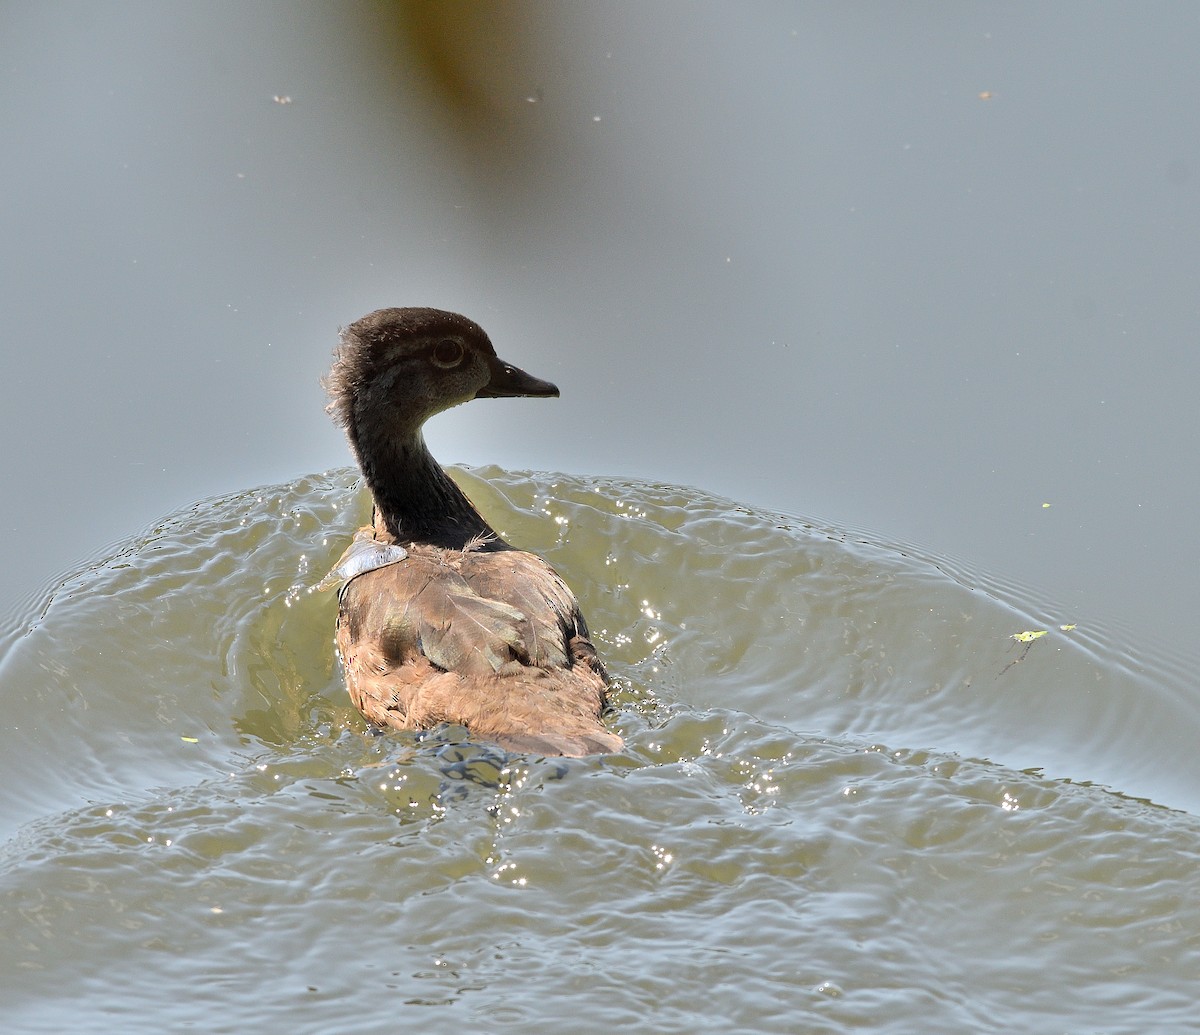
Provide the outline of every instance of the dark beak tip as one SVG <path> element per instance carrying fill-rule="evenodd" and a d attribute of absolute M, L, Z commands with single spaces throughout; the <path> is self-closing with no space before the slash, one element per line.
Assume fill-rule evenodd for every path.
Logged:
<path fill-rule="evenodd" d="M 552 383 L 533 376 L 521 369 L 499 360 L 494 360 L 491 365 L 491 380 L 479 393 L 479 397 L 559 397 L 559 388 Z"/>

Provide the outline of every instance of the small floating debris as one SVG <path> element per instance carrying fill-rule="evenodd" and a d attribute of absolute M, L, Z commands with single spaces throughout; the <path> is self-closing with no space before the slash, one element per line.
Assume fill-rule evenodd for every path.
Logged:
<path fill-rule="evenodd" d="M 1049 634 L 1050 630 L 1044 629 L 1028 630 L 1012 634 L 1010 638 L 1017 644 L 1023 644 L 1024 648 L 1018 657 L 1009 662 L 998 675 L 1003 675 L 1010 668 L 1024 659 L 1035 642 Z M 1059 624 L 1058 630 L 1065 633 L 1074 631 L 1077 627 L 1076 623 Z"/>
<path fill-rule="evenodd" d="M 1048 634 L 1048 630 L 1029 630 L 1017 633 L 1011 635 L 1011 639 L 1020 644 L 1025 644 L 1024 649 L 1019 656 L 1008 663 L 1000 672 L 997 678 L 1003 675 L 1012 667 L 1025 659 L 1034 642 Z"/>

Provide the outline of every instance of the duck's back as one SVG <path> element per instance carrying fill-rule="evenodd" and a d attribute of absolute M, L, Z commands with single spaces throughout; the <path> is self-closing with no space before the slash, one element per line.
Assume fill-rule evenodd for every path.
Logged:
<path fill-rule="evenodd" d="M 556 572 L 539 556 L 517 550 L 467 551 L 417 545 L 401 560 L 355 576 L 342 592 L 337 637 L 352 701 L 372 723 L 398 728 L 419 729 L 445 722 L 464 724 L 476 735 L 514 749 L 568 756 L 618 750 L 622 740 L 601 725 L 607 679 L 573 594 Z"/>

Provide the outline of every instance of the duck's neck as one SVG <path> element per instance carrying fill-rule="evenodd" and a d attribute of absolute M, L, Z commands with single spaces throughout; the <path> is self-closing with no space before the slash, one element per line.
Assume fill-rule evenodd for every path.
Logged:
<path fill-rule="evenodd" d="M 507 547 L 428 451 L 419 428 L 403 439 L 385 442 L 375 441 L 365 450 L 360 442 L 353 443 L 375 505 L 374 523 L 378 534 L 383 532 L 399 543 L 425 543 L 447 548 L 461 548 L 477 538 L 484 538 L 491 549 Z"/>

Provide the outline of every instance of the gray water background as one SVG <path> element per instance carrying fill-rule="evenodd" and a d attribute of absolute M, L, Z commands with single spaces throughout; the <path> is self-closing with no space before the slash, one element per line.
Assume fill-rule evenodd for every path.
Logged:
<path fill-rule="evenodd" d="M 1131 640 L 1193 657 L 1199 547 L 1189 525 L 1197 504 L 1198 152 L 1195 51 L 1200 13 L 1178 4 L 761 4 L 466 5 L 418 17 L 393 4 L 8 4 L 3 5 L 0 301 L 4 563 L 10 611 L 20 612 L 55 576 L 173 508 L 198 498 L 345 463 L 344 444 L 323 413 L 318 383 L 339 326 L 382 304 L 427 304 L 463 310 L 488 328 L 503 355 L 561 383 L 563 401 L 533 413 L 520 406 L 460 411 L 430 426 L 435 453 L 449 461 L 625 475 L 692 485 L 769 507 L 879 531 L 1016 581 L 1083 622 L 1117 621 Z"/>

